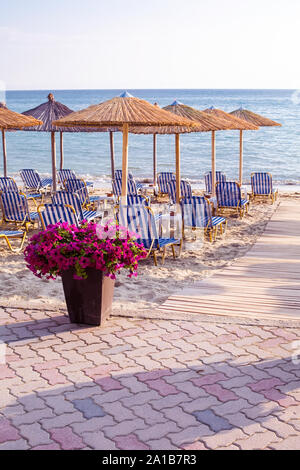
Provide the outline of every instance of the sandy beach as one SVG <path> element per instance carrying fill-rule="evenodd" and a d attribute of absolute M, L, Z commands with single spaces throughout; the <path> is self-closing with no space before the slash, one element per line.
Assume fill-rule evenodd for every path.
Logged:
<path fill-rule="evenodd" d="M 300 200 L 300 193 L 281 194 L 278 202 L 274 204 L 256 202 L 251 204 L 250 213 L 241 220 L 235 215 L 228 216 L 228 228 L 226 234 L 222 237 L 218 236 L 216 242 L 212 243 L 205 241 L 202 246 L 187 240 L 184 244 L 182 253 L 180 258 L 173 259 L 169 250 L 163 266 L 159 255 L 158 267 L 154 266 L 152 257 L 140 263 L 138 277 L 134 279 L 127 278 L 126 274 L 120 274 L 117 278 L 114 297 L 113 310 L 114 314 L 123 313 L 132 313 L 153 310 L 160 306 L 167 298 L 175 292 L 187 286 L 192 286 L 194 282 L 213 275 L 218 271 L 234 262 L 248 251 L 262 233 L 267 223 L 283 198 L 291 198 Z M 22 254 L 10 254 L 3 243 L 1 243 L 0 252 L 0 305 L 15 307 L 38 308 L 65 308 L 64 297 L 61 280 L 51 281 L 37 279 L 27 268 Z"/>

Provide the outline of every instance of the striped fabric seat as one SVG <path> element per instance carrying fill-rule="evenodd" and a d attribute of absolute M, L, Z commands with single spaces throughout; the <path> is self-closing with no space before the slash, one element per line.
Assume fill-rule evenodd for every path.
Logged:
<path fill-rule="evenodd" d="M 192 196 L 192 191 L 191 186 L 187 181 L 181 180 L 180 187 L 181 197 L 186 198 L 191 198 Z M 173 180 L 168 183 L 168 192 L 171 204 L 176 204 L 176 180 Z"/>
<path fill-rule="evenodd" d="M 78 179 L 74 171 L 70 169 L 63 169 L 57 171 L 58 179 L 61 184 L 67 179 Z M 87 181 L 85 182 L 87 186 L 88 187 L 93 187 L 94 183 L 92 182 Z"/>
<path fill-rule="evenodd" d="M 128 195 L 127 198 L 127 205 L 145 205 L 150 206 L 150 199 L 142 195 Z"/>
<path fill-rule="evenodd" d="M 81 205 L 86 207 L 88 208 L 96 202 L 100 200 L 102 198 L 99 196 L 90 196 L 88 192 L 86 184 L 84 180 L 76 178 L 77 179 L 67 179 L 64 181 L 64 185 L 67 191 L 71 193 L 76 193 L 79 197 Z"/>
<path fill-rule="evenodd" d="M 122 192 L 122 180 L 118 179 L 112 181 L 112 188 L 114 196 L 119 197 L 121 196 Z M 138 195 L 138 189 L 136 184 L 134 180 L 129 179 L 127 185 L 127 195 L 133 196 Z"/>
<path fill-rule="evenodd" d="M 138 206 L 134 205 L 130 206 L 120 205 L 118 216 L 118 220 L 121 225 L 126 227 L 131 231 L 138 234 L 140 236 L 139 241 L 148 251 L 148 256 L 153 253 L 155 266 L 157 263 L 156 251 L 163 248 L 162 263 L 164 263 L 167 246 L 172 246 L 173 256 L 175 258 L 175 251 L 174 246 L 177 245 L 181 246 L 181 240 L 172 238 L 160 238 L 154 216 L 150 208 L 142 205 Z"/>
<path fill-rule="evenodd" d="M 37 191 L 45 190 L 49 189 L 52 185 L 52 179 L 50 178 L 41 179 L 41 178 L 36 170 L 32 169 L 23 169 L 20 171 L 20 175 L 24 184 L 25 189 L 27 189 Z"/>
<path fill-rule="evenodd" d="M 273 188 L 272 174 L 265 172 L 256 172 L 251 174 L 251 178 L 252 196 L 253 198 L 263 196 L 270 197 L 272 204 L 277 198 L 278 190 Z"/>
<path fill-rule="evenodd" d="M 19 190 L 17 185 L 14 179 L 10 177 L 0 177 L 0 191 L 5 192 L 14 192 L 19 193 Z M 25 195 L 27 199 L 34 199 L 41 198 L 41 194 L 40 193 L 32 194 L 34 193 L 30 194 Z"/>
<path fill-rule="evenodd" d="M 86 220 L 93 220 L 96 216 L 96 211 L 83 210 L 80 201 L 78 194 L 65 191 L 57 191 L 55 195 L 52 196 L 52 204 L 59 204 L 68 205 L 74 208 L 79 221 Z"/>
<path fill-rule="evenodd" d="M 216 195 L 217 199 L 218 209 L 234 209 L 239 213 L 241 217 L 248 211 L 249 200 L 242 198 L 241 188 L 238 182 L 219 182 L 216 186 Z"/>
<path fill-rule="evenodd" d="M 193 196 L 191 197 L 183 198 L 181 201 L 182 212 L 183 216 L 184 228 L 188 227 L 193 229 L 200 228 L 204 230 L 205 234 L 209 235 L 210 241 L 216 240 L 217 231 L 219 227 L 221 235 L 226 229 L 227 225 L 227 221 L 224 217 L 216 216 L 212 216 L 211 204 L 205 197 L 199 196 Z"/>
<path fill-rule="evenodd" d="M 15 192 L 1 192 L 1 202 L 3 215 L 3 219 L 7 222 L 26 223 L 34 223 L 38 218 L 37 212 L 29 212 L 28 203 L 25 196 Z"/>
<path fill-rule="evenodd" d="M 114 174 L 114 179 L 117 180 L 122 180 L 122 170 L 116 170 Z M 134 178 L 132 173 L 130 172 L 128 172 L 128 179 L 129 179 L 133 180 Z"/>
<path fill-rule="evenodd" d="M 168 183 L 174 180 L 176 180 L 175 174 L 174 174 L 170 172 L 161 172 L 160 174 L 159 172 L 157 179 L 159 194 L 168 194 Z"/>
<path fill-rule="evenodd" d="M 205 182 L 206 192 L 207 194 L 211 194 L 212 192 L 212 172 L 210 171 L 205 174 Z M 226 174 L 220 171 L 216 171 L 216 183 L 221 182 L 226 182 Z"/>
<path fill-rule="evenodd" d="M 6 231 L 0 231 L 0 240 L 4 239 L 9 249 L 13 252 L 19 252 L 22 250 L 26 237 L 27 233 L 24 229 L 24 231 L 8 231 L 4 230 Z M 13 248 L 11 244 L 11 239 L 19 239 L 21 240 L 21 244 L 19 248 Z"/>
<path fill-rule="evenodd" d="M 46 204 L 38 207 L 38 214 L 40 218 L 43 229 L 46 229 L 49 225 L 53 225 L 59 223 L 65 222 L 71 225 L 78 225 L 78 221 L 79 222 L 74 209 L 63 204 Z"/>

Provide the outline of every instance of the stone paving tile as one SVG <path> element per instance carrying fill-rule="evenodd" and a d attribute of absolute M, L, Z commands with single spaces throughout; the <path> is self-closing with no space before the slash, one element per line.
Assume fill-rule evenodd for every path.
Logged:
<path fill-rule="evenodd" d="M 90 419 L 96 417 L 104 417 L 106 414 L 103 409 L 92 400 L 92 398 L 86 398 L 79 400 L 75 400 L 72 402 L 75 408 L 81 412 L 85 418 Z"/>
<path fill-rule="evenodd" d="M 84 443 L 82 439 L 82 438 L 75 434 L 71 428 L 67 426 L 62 427 L 64 428 L 50 429 L 49 431 L 52 438 L 55 441 L 60 445 L 63 450 L 72 450 L 81 449 L 85 447 Z"/>
<path fill-rule="evenodd" d="M 150 447 L 139 440 L 135 434 L 128 434 L 130 435 L 115 437 L 114 440 L 118 449 L 123 450 L 148 450 L 151 448 Z"/>
<path fill-rule="evenodd" d="M 299 449 L 300 419 L 300 368 L 291 361 L 291 343 L 300 337 L 300 329 L 210 323 L 197 321 L 141 320 L 114 318 L 103 328 L 86 328 L 70 325 L 67 317 L 52 311 L 40 312 L 36 310 L 0 309 L 0 322 L 8 322 L 2 329 L 7 346 L 6 364 L 0 366 L 0 450 L 25 449 L 45 450 L 72 449 L 126 450 L 135 449 L 172 450 L 181 449 L 194 450 L 217 449 L 227 450 L 246 449 Z"/>
<path fill-rule="evenodd" d="M 206 410 L 202 411 L 197 411 L 193 412 L 193 414 L 198 422 L 208 425 L 211 430 L 215 432 L 217 432 L 227 430 L 231 430 L 233 427 L 229 422 L 227 419 L 217 416 L 212 410 Z"/>
<path fill-rule="evenodd" d="M 96 430 L 98 431 L 88 432 L 84 432 L 81 436 L 84 443 L 90 448 L 94 450 L 117 450 L 116 443 L 112 440 L 107 438 L 101 430 Z"/>
<path fill-rule="evenodd" d="M 50 438 L 48 433 L 42 429 L 41 425 L 38 423 L 32 423 L 34 424 L 26 425 L 22 425 L 19 427 L 20 433 L 25 439 L 29 442 L 30 446 L 34 447 L 40 445 L 46 445 L 51 444 Z"/>
<path fill-rule="evenodd" d="M 266 431 L 262 433 L 256 433 L 245 439 L 238 439 L 234 442 L 243 450 L 263 450 L 268 446 L 273 443 L 275 443 L 279 441 L 279 439 L 277 435 L 273 432 L 269 431 Z"/>

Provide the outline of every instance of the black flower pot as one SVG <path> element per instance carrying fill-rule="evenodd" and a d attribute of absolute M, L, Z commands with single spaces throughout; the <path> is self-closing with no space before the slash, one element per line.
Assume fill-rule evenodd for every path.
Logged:
<path fill-rule="evenodd" d="M 80 280 L 74 279 L 75 270 L 71 269 L 62 273 L 62 280 L 67 307 L 71 323 L 85 324 L 89 325 L 98 326 L 102 325 L 108 318 L 111 314 L 114 288 L 115 281 L 109 278 L 104 276 L 102 272 L 89 267 L 86 271 L 89 278 Z"/>

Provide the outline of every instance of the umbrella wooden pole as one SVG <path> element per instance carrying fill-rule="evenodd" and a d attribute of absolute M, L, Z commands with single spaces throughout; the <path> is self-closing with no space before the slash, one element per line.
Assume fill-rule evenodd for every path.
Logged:
<path fill-rule="evenodd" d="M 5 132 L 3 128 L 2 131 L 2 137 L 3 155 L 3 173 L 4 177 L 7 177 L 7 158 L 6 147 L 6 143 Z"/>
<path fill-rule="evenodd" d="M 240 130 L 240 153 L 239 170 L 239 181 L 240 185 L 242 185 L 243 179 L 243 132 L 244 131 Z"/>
<path fill-rule="evenodd" d="M 62 170 L 64 165 L 64 160 L 63 143 L 63 133 L 64 132 L 60 131 L 60 170 Z"/>
<path fill-rule="evenodd" d="M 122 194 L 121 192 L 122 198 L 127 198 L 127 191 L 128 171 L 128 124 L 124 123 L 123 126 L 123 141 L 122 162 Z M 124 204 L 126 204 L 126 200 L 125 199 Z"/>
<path fill-rule="evenodd" d="M 153 134 L 153 183 L 154 187 L 156 185 L 157 177 L 157 140 L 157 134 Z"/>
<path fill-rule="evenodd" d="M 111 166 L 111 174 L 113 180 L 114 178 L 115 173 L 114 158 L 114 140 L 113 133 L 114 132 L 110 131 L 110 148 Z"/>
<path fill-rule="evenodd" d="M 212 131 L 212 159 L 211 163 L 212 169 L 212 196 L 213 198 L 216 194 L 216 148 L 215 131 Z"/>
<path fill-rule="evenodd" d="M 180 202 L 181 193 L 180 188 L 181 179 L 180 168 L 180 136 L 179 134 L 175 134 L 175 140 L 176 160 L 176 204 L 179 204 Z"/>
<path fill-rule="evenodd" d="M 57 190 L 56 171 L 56 147 L 55 136 L 55 132 L 52 131 L 51 134 L 51 144 L 52 162 L 52 181 L 53 179 L 52 186 L 53 192 L 56 192 Z"/>

